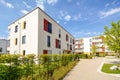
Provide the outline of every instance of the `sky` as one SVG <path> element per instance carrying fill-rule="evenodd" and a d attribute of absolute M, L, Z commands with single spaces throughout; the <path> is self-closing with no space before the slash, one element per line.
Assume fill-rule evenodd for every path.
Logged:
<path fill-rule="evenodd" d="M 37 7 L 39 7 L 47 13 L 52 18 L 59 24 L 69 32 L 76 38 L 79 38 L 97 36 L 103 34 L 104 30 L 104 26 L 108 26 L 109 28 L 111 27 L 111 23 L 112 21 L 117 22 L 119 19 L 120 21 L 120 0 L 0 0 L 0 37 L 6 37 L 6 39 L 9 35 L 8 26 L 10 24 L 19 18 L 23 16 L 29 12 Z"/>

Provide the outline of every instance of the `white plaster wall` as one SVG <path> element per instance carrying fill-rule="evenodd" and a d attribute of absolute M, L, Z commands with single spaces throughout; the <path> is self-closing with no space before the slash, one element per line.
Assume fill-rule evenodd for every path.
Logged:
<path fill-rule="evenodd" d="M 16 50 L 16 53 L 22 53 L 23 50 L 25 50 L 27 54 L 32 53 L 33 53 L 37 54 L 38 52 L 38 46 L 37 48 L 38 42 L 38 27 L 37 29 L 38 25 L 38 9 L 37 9 L 32 12 L 28 14 L 20 19 L 19 19 L 15 22 L 9 26 L 10 32 L 10 53 L 15 53 Z M 22 44 L 22 36 L 23 36 L 26 35 L 26 43 L 24 44 Z M 26 29 L 22 29 L 22 24 L 25 20 L 26 22 Z M 15 46 L 14 43 L 14 39 L 17 38 L 18 38 L 18 45 Z M 19 25 L 19 28 L 17 33 L 13 32 L 15 31 L 15 26 L 18 25 Z"/>
<path fill-rule="evenodd" d="M 90 52 L 90 38 L 84 38 L 84 52 Z"/>
<path fill-rule="evenodd" d="M 71 44 L 70 43 L 70 36 L 73 40 L 75 38 L 72 36 L 59 25 L 47 15 L 43 12 L 40 10 L 39 11 L 39 21 L 38 25 L 39 29 L 38 27 L 39 32 L 38 30 L 39 38 L 39 42 L 38 49 L 39 53 L 43 53 L 44 48 L 45 49 L 48 50 L 52 50 L 52 53 L 57 53 L 61 52 L 62 54 L 63 50 L 67 50 L 67 43 Z M 49 32 L 44 31 L 44 18 L 49 21 L 52 25 L 52 34 L 48 33 Z M 55 41 L 56 39 L 61 40 L 61 49 L 57 49 L 55 45 Z M 51 38 L 51 47 L 47 47 L 47 38 L 48 34 Z M 69 41 L 66 41 L 66 35 L 67 33 L 69 37 Z M 59 38 L 59 28 L 61 31 L 61 38 Z M 71 43 L 73 48 L 74 50 L 74 46 L 73 43 Z M 73 49 L 72 53 L 74 51 Z"/>

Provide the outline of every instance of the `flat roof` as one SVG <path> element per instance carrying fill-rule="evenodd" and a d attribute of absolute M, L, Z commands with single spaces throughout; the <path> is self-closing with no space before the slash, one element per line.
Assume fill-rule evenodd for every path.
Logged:
<path fill-rule="evenodd" d="M 73 35 L 64 28 L 59 24 L 52 18 L 44 11 L 39 7 L 37 7 L 31 11 L 23 16 L 19 18 L 13 22 L 8 25 L 9 26 L 19 20 L 32 12 L 37 9 L 41 10 L 43 13 L 44 13 L 51 19 L 58 25 L 67 32 L 74 38 L 75 38 Z"/>

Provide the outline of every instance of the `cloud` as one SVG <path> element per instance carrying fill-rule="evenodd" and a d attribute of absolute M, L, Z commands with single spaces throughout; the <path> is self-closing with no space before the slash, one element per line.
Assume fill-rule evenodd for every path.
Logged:
<path fill-rule="evenodd" d="M 83 31 L 75 32 L 74 35 L 76 37 L 80 37 L 78 36 L 84 37 L 88 37 L 101 35 L 103 33 L 101 32 L 95 32 L 85 31 L 81 30 Z"/>
<path fill-rule="evenodd" d="M 106 6 L 104 7 L 107 7 L 111 4 L 108 3 L 104 5 Z"/>
<path fill-rule="evenodd" d="M 100 13 L 101 17 L 102 18 L 115 14 L 119 12 L 120 12 L 120 7 L 118 8 L 111 9 L 105 12 L 101 11 Z"/>
<path fill-rule="evenodd" d="M 24 0 L 23 3 L 27 8 L 31 8 L 30 4 L 29 6 Z"/>
<path fill-rule="evenodd" d="M 67 21 L 70 21 L 71 17 L 72 18 L 68 13 L 67 11 L 61 10 L 59 13 L 58 18 L 61 20 L 65 19 L 63 20 Z M 67 22 L 63 23 L 66 24 L 66 23 Z"/>
<path fill-rule="evenodd" d="M 117 1 L 118 0 L 114 0 L 111 4 L 115 5 Z"/>
<path fill-rule="evenodd" d="M 57 21 L 58 24 L 60 21 Z"/>
<path fill-rule="evenodd" d="M 81 18 L 81 14 L 80 14 L 73 16 L 73 20 L 77 20 Z"/>
<path fill-rule="evenodd" d="M 26 10 L 21 10 L 20 12 L 24 14 L 27 14 L 29 12 Z"/>
<path fill-rule="evenodd" d="M 47 3 L 53 5 L 54 5 L 59 1 L 57 0 L 47 0 Z"/>
<path fill-rule="evenodd" d="M 44 2 L 45 4 L 45 0 L 35 0 L 36 4 L 36 6 L 40 7 L 43 11 L 45 9 Z"/>
<path fill-rule="evenodd" d="M 71 16 L 69 15 L 67 15 L 63 18 L 67 21 L 69 21 L 71 18 Z"/>
<path fill-rule="evenodd" d="M 9 8 L 14 8 L 14 7 L 11 3 L 7 2 L 4 0 L 0 0 L 0 2 L 4 5 Z"/>

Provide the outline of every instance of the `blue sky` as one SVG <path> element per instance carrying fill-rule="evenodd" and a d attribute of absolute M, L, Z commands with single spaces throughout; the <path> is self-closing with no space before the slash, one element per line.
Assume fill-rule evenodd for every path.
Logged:
<path fill-rule="evenodd" d="M 17 19 L 24 15 L 38 6 L 42 9 L 56 21 L 62 26 L 69 32 L 77 38 L 86 37 L 95 36 L 99 35 L 104 32 L 104 26 L 109 26 L 110 28 L 110 24 L 112 21 L 117 22 L 119 19 L 120 21 L 120 0 L 0 0 L 0 37 L 7 37 L 8 35 L 8 30 L 7 28 L 9 24 L 13 22 Z"/>

